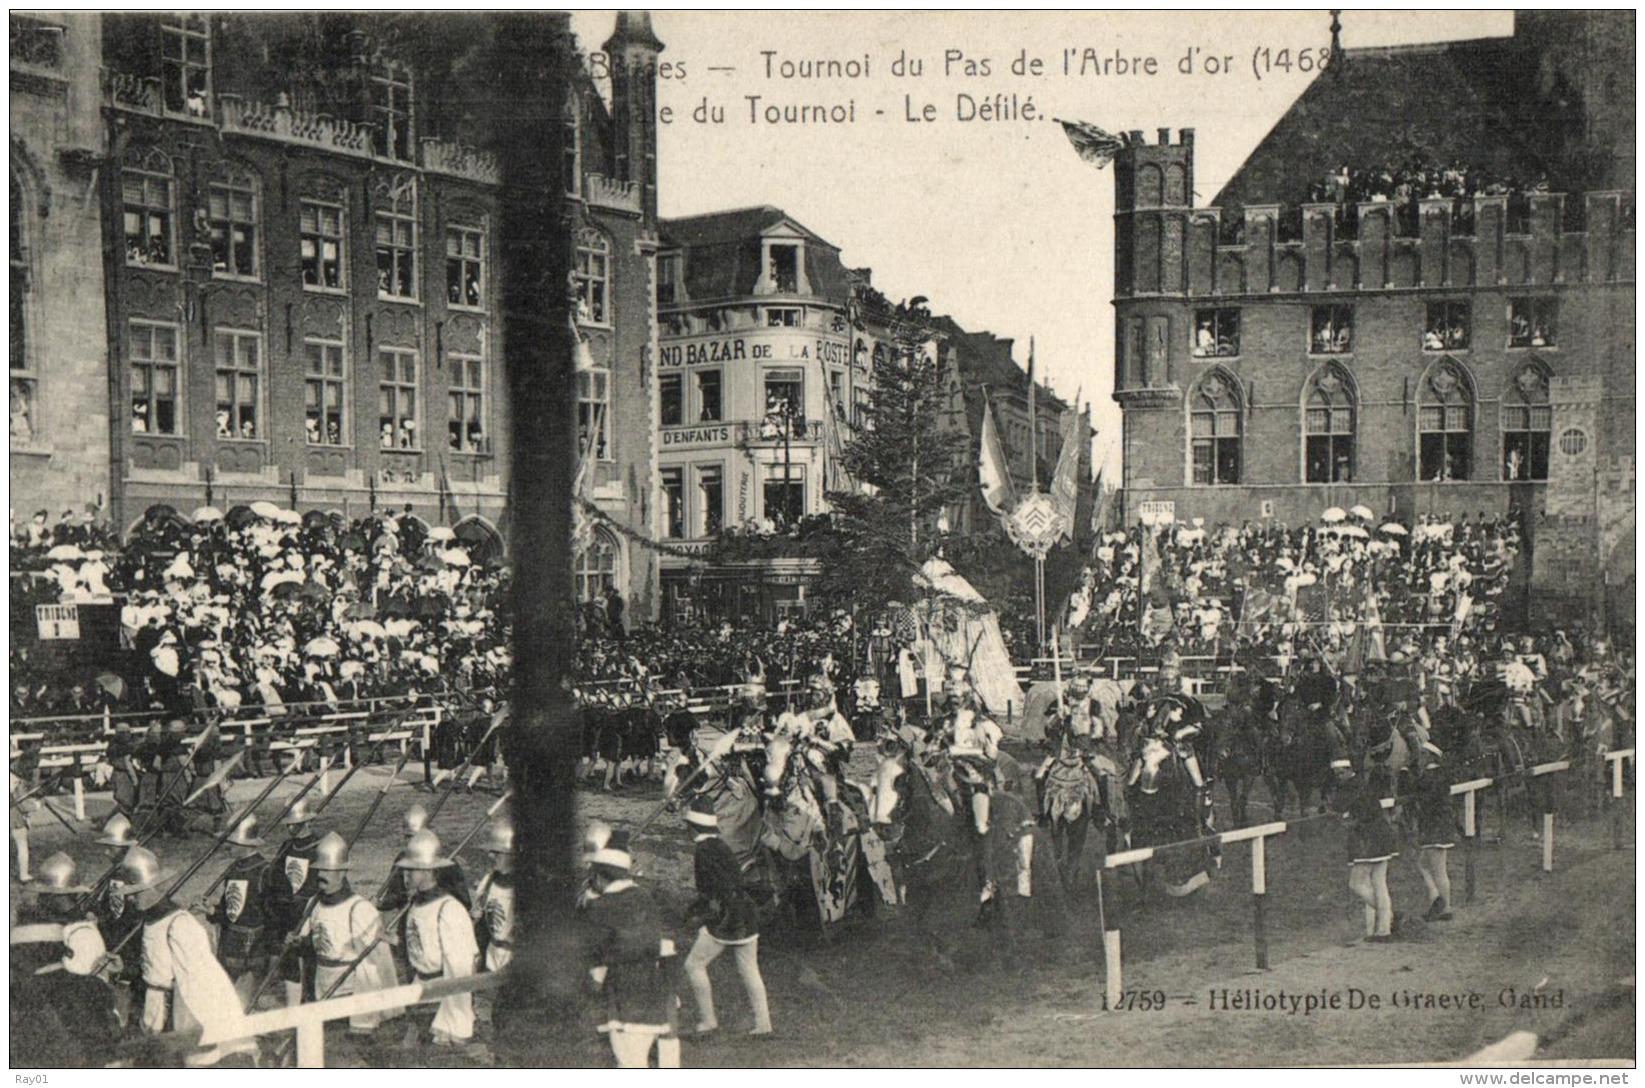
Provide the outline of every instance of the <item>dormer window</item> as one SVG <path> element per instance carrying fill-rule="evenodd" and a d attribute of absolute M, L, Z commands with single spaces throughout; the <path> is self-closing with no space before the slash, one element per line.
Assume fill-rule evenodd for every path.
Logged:
<path fill-rule="evenodd" d="M 375 151 L 378 156 L 403 161 L 412 160 L 411 117 L 411 85 L 409 75 L 397 65 L 385 64 L 375 69 L 370 77 L 372 118 L 376 125 L 375 137 Z"/>
<path fill-rule="evenodd" d="M 162 23 L 162 84 L 164 108 L 167 113 L 202 119 L 209 116 L 210 72 L 210 34 L 206 19 L 197 14 Z"/>
<path fill-rule="evenodd" d="M 678 254 L 659 257 L 657 284 L 657 304 L 666 305 L 683 300 L 683 257 Z"/>
<path fill-rule="evenodd" d="M 799 246 L 792 244 L 771 244 L 768 249 L 769 259 L 769 277 L 774 291 L 778 293 L 793 294 L 799 292 Z"/>

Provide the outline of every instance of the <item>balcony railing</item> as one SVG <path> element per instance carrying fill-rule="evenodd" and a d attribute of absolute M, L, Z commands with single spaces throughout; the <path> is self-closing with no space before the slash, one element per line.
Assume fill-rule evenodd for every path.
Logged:
<path fill-rule="evenodd" d="M 334 152 L 369 157 L 373 154 L 373 126 L 294 108 L 281 100 L 271 105 L 248 101 L 235 94 L 220 94 L 219 98 L 223 132 L 276 139 Z"/>
<path fill-rule="evenodd" d="M 460 143 L 424 137 L 420 142 L 423 168 L 430 171 L 490 185 L 500 184 L 501 178 L 500 162 L 495 155 Z"/>
<path fill-rule="evenodd" d="M 586 177 L 585 195 L 590 205 L 639 214 L 641 201 L 640 188 L 637 183 L 612 179 L 596 174 L 591 174 Z"/>

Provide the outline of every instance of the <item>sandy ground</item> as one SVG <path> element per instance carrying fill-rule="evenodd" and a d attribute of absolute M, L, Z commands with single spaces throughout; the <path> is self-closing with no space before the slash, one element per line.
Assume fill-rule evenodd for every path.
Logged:
<path fill-rule="evenodd" d="M 1008 947 L 982 931 L 969 932 L 953 973 L 940 971 L 899 911 L 845 922 L 826 944 L 804 933 L 765 934 L 760 955 L 779 1034 L 759 1041 L 736 1036 L 748 1024 L 747 1008 L 728 962 L 714 971 L 723 1037 L 685 1044 L 687 1065 L 875 1066 L 970 1065 L 1100 1066 L 1421 1063 L 1457 1060 L 1521 1027 L 1547 1039 L 1538 1056 L 1554 1060 L 1634 1059 L 1635 869 L 1631 825 L 1626 850 L 1612 851 L 1608 822 L 1573 818 L 1560 824 L 1555 873 L 1540 872 L 1540 849 L 1522 820 L 1477 855 L 1476 902 L 1463 904 L 1463 857 L 1453 852 L 1456 919 L 1447 923 L 1410 922 L 1393 945 L 1363 944 L 1359 909 L 1346 892 L 1345 830 L 1332 820 L 1314 821 L 1271 843 L 1268 852 L 1270 970 L 1254 969 L 1248 846 L 1233 845 L 1212 885 L 1184 901 L 1140 892 L 1133 882 L 1105 880 L 1105 905 L 1123 933 L 1125 989 L 1164 995 L 1163 1008 L 1103 1012 L 1101 936 L 1089 872 L 1074 889 L 1068 937 L 1052 944 L 1029 936 Z M 409 766 L 355 851 L 356 887 L 370 895 L 393 863 L 403 811 L 432 799 Z M 634 846 L 645 882 L 676 908 L 689 897 L 691 843 L 667 816 Z M 661 801 L 658 787 L 581 794 L 582 816 L 634 827 Z M 33 818 L 35 859 L 67 847 L 90 879 L 102 870 L 102 850 L 41 812 Z M 386 767 L 361 770 L 319 821 L 321 829 L 351 830 L 388 777 Z M 455 795 L 438 818 L 437 829 L 449 844 L 481 820 L 496 794 Z M 1214 1004 L 1241 991 L 1342 1003 L 1316 1012 L 1242 1011 Z M 1409 848 L 1389 871 L 1396 909 L 1418 916 L 1427 905 Z M 184 865 L 203 849 L 204 838 L 157 842 L 163 860 Z M 372 1064 L 429 1062 L 428 1054 L 387 1047 L 360 1056 Z M 177 897 L 191 903 L 228 862 L 214 857 Z M 477 881 L 485 864 L 482 835 L 463 855 L 470 881 Z M 1504 991 L 1510 989 L 1559 1007 L 1505 1007 Z M 609 1064 L 609 1053 L 589 1030 L 586 1063 Z M 244 803 L 262 784 L 234 785 L 230 805 Z M 287 783 L 261 811 L 272 814 L 297 787 Z M 110 809 L 106 796 L 92 796 L 87 805 L 94 821 Z M 859 752 L 852 776 L 866 778 L 872 757 Z M 469 1061 L 491 1060 L 479 1047 Z M 1461 1008 L 1434 1008 L 1442 997 Z"/>

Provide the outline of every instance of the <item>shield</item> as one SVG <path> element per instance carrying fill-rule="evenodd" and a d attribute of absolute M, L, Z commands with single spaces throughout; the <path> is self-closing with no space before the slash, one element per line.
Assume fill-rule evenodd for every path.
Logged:
<path fill-rule="evenodd" d="M 226 883 L 224 898 L 225 917 L 232 924 L 239 918 L 247 902 L 248 888 L 248 882 L 244 880 L 231 880 Z"/>
<path fill-rule="evenodd" d="M 284 863 L 284 871 L 286 875 L 294 893 L 299 892 L 306 881 L 310 864 L 308 859 L 293 855 L 287 857 Z"/>
<path fill-rule="evenodd" d="M 109 916 L 114 919 L 120 918 L 123 914 L 125 906 L 125 899 L 123 895 L 111 891 L 107 896 L 106 902 Z"/>
<path fill-rule="evenodd" d="M 509 932 L 509 913 L 507 905 L 495 895 L 486 900 L 483 913 L 488 930 L 494 937 L 507 940 Z"/>

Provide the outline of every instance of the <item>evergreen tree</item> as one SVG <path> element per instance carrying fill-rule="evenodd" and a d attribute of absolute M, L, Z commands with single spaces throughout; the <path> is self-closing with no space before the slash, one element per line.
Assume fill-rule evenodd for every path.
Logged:
<path fill-rule="evenodd" d="M 938 523 L 944 510 L 964 500 L 974 481 L 969 438 L 946 385 L 946 369 L 920 326 L 911 324 L 895 333 L 896 349 L 875 364 L 865 418 L 843 450 L 843 466 L 859 490 L 829 492 L 834 534 L 824 555 L 819 590 L 824 596 L 860 607 L 876 608 L 891 600 L 907 601 L 916 594 L 910 579 L 942 544 Z"/>

